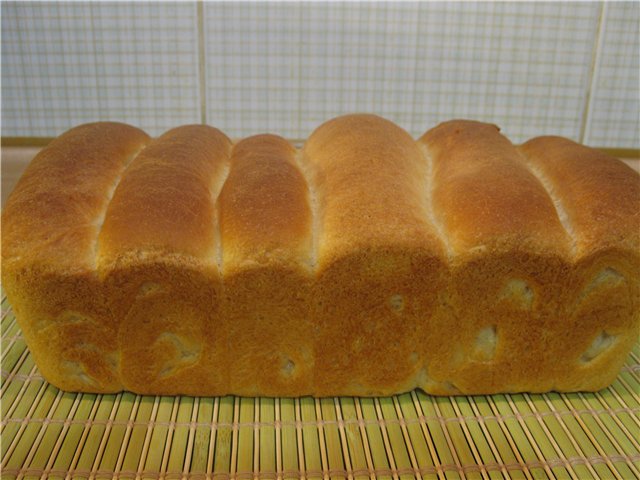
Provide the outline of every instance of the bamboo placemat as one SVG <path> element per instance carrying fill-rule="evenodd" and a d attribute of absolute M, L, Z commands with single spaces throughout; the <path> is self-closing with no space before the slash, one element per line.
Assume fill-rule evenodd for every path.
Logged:
<path fill-rule="evenodd" d="M 281 399 L 224 397 L 208 398 L 158 396 L 73 394 L 63 392 L 46 383 L 37 370 L 6 299 L 2 300 L 2 343 L 1 428 L 2 478 L 137 478 L 196 479 L 357 478 L 530 478 L 640 478 L 640 344 L 636 346 L 619 376 L 609 389 L 593 394 L 502 395 L 467 397 L 430 397 L 418 391 L 392 397 L 372 398 Z"/>

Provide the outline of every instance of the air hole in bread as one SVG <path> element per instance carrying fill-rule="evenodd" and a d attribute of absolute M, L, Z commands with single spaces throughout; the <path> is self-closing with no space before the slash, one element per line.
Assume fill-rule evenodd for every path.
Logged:
<path fill-rule="evenodd" d="M 90 316 L 71 310 L 63 310 L 55 319 L 45 318 L 38 319 L 35 323 L 34 328 L 37 333 L 51 327 L 59 327 L 64 324 L 79 325 L 83 323 L 88 323 L 102 326 L 102 323 Z"/>
<path fill-rule="evenodd" d="M 107 363 L 115 373 L 118 369 L 118 367 L 120 360 L 120 355 L 122 355 L 118 352 L 113 352 L 105 356 Z"/>
<path fill-rule="evenodd" d="M 501 298 L 506 298 L 514 300 L 523 308 L 530 309 L 532 306 L 534 298 L 534 292 L 525 280 L 515 278 L 509 280 L 505 285 L 500 295 Z"/>
<path fill-rule="evenodd" d="M 160 284 L 153 282 L 144 282 L 140 287 L 138 291 L 138 295 L 140 296 L 144 296 L 153 294 L 158 292 L 162 290 L 162 288 Z"/>
<path fill-rule="evenodd" d="M 56 325 L 64 323 L 70 324 L 91 323 L 98 323 L 95 319 L 90 316 L 71 310 L 66 310 L 61 312 L 56 319 Z"/>
<path fill-rule="evenodd" d="M 63 365 L 64 369 L 67 376 L 75 380 L 80 382 L 85 385 L 97 387 L 98 383 L 95 379 L 88 375 L 84 366 L 81 362 L 74 361 L 68 360 L 64 360 Z"/>
<path fill-rule="evenodd" d="M 87 321 L 87 317 L 83 315 L 76 312 L 70 311 L 65 311 L 60 317 L 64 322 L 73 323 L 80 323 L 86 321 Z"/>
<path fill-rule="evenodd" d="M 479 245 L 470 248 L 469 251 L 470 255 L 472 253 L 482 253 L 486 251 L 487 250 L 487 246 L 485 245 Z"/>
<path fill-rule="evenodd" d="M 466 362 L 468 358 L 468 354 L 466 353 L 464 349 L 457 346 L 456 348 L 452 349 L 451 357 L 451 364 L 454 365 L 458 366 Z"/>
<path fill-rule="evenodd" d="M 478 360 L 485 361 L 489 361 L 494 358 L 497 344 L 497 334 L 495 326 L 489 326 L 480 330 L 476 338 L 474 350 L 474 355 Z"/>
<path fill-rule="evenodd" d="M 448 382 L 442 382 L 442 386 L 443 386 L 445 390 L 452 394 L 458 394 L 462 392 L 457 388 L 457 386 L 451 382 L 446 381 Z"/>
<path fill-rule="evenodd" d="M 80 373 L 75 376 L 81 381 L 81 382 L 88 385 L 92 385 L 96 383 L 92 381 L 92 380 L 87 374 L 83 373 Z"/>
<path fill-rule="evenodd" d="M 400 313 L 404 310 L 405 302 L 404 298 L 402 295 L 398 294 L 393 294 L 395 295 L 390 296 L 388 300 L 389 305 L 393 312 Z"/>
<path fill-rule="evenodd" d="M 199 347 L 192 343 L 195 342 L 190 342 L 185 338 L 170 332 L 166 332 L 160 335 L 159 340 L 163 339 L 168 340 L 173 344 L 175 348 L 178 353 L 180 361 L 192 361 L 196 359 L 199 355 Z"/>
<path fill-rule="evenodd" d="M 605 286 L 616 285 L 624 280 L 624 276 L 614 269 L 609 266 L 598 273 L 583 290 L 580 296 L 580 300 L 581 300 L 593 292 L 593 291 Z"/>
<path fill-rule="evenodd" d="M 426 392 L 442 394 L 460 394 L 461 392 L 457 386 L 452 381 L 438 381 L 431 378 L 429 376 L 426 368 L 422 368 L 416 375 L 416 386 Z"/>
<path fill-rule="evenodd" d="M 52 324 L 51 320 L 44 318 L 38 318 L 38 319 L 34 321 L 33 328 L 36 333 L 40 332 L 46 329 L 52 325 Z"/>
<path fill-rule="evenodd" d="M 84 350 L 92 353 L 99 357 L 102 357 L 104 353 L 100 350 L 98 348 L 95 344 L 85 341 L 79 341 L 74 344 L 73 349 L 76 350 Z"/>
<path fill-rule="evenodd" d="M 593 361 L 597 357 L 610 348 L 614 343 L 617 338 L 615 335 L 611 335 L 604 331 L 602 331 L 593 341 L 587 350 L 582 354 L 581 359 L 582 363 L 587 363 Z"/>
<path fill-rule="evenodd" d="M 175 374 L 180 369 L 196 363 L 201 353 L 201 345 L 182 336 L 169 332 L 164 332 L 158 338 L 156 342 L 172 345 L 176 353 L 173 357 L 166 362 L 164 367 L 159 374 L 160 378 L 169 376 Z"/>
<path fill-rule="evenodd" d="M 290 359 L 286 359 L 281 369 L 281 372 L 284 377 L 289 377 L 294 373 L 295 367 L 296 367 L 294 362 Z"/>
<path fill-rule="evenodd" d="M 427 370 L 426 368 L 423 368 L 417 372 L 416 377 L 416 386 L 426 391 L 427 390 L 430 379 L 428 375 Z"/>

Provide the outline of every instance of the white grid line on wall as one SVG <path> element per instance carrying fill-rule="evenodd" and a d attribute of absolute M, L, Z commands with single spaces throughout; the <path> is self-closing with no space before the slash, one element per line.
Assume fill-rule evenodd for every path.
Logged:
<path fill-rule="evenodd" d="M 310 2 L 57 3 L 2 2 L 2 132 L 4 136 L 54 136 L 78 123 L 106 119 L 125 121 L 156 135 L 171 127 L 205 120 L 234 138 L 267 131 L 291 138 L 305 138 L 323 121 L 346 112 L 371 111 L 391 119 L 416 136 L 441 121 L 453 118 L 473 118 L 498 124 L 516 142 L 541 134 L 558 134 L 598 146 L 640 148 L 638 62 L 640 54 L 639 22 L 640 3 L 544 3 Z M 599 29 L 600 12 L 606 11 Z"/>
<path fill-rule="evenodd" d="M 611 2 L 604 5 L 605 17 L 601 41 L 602 47 L 599 53 L 599 64 L 596 70 L 591 110 L 588 114 L 587 134 L 584 142 L 596 145 L 638 148 L 640 143 L 640 2 Z"/>
<path fill-rule="evenodd" d="M 198 67 L 197 51 L 193 47 L 196 36 L 195 4 L 91 3 L 2 3 L 2 97 L 3 135 L 54 136 L 76 124 L 99 120 L 116 120 L 131 123 L 158 134 L 172 124 L 199 122 Z"/>

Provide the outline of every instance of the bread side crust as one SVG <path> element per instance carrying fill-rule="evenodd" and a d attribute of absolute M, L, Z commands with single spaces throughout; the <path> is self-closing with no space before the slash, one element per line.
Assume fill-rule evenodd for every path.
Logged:
<path fill-rule="evenodd" d="M 316 396 L 393 394 L 418 387 L 435 394 L 596 390 L 611 383 L 640 331 L 640 177 L 620 162 L 562 138 L 542 136 L 516 149 L 493 125 L 458 120 L 441 124 L 416 141 L 395 124 L 374 115 L 341 116 L 318 127 L 300 151 L 276 135 L 258 135 L 233 143 L 220 131 L 206 126 L 181 126 L 152 141 L 135 127 L 111 123 L 83 125 L 59 137 L 36 158 L 10 198 L 2 218 L 3 283 L 37 364 L 48 381 L 66 390 L 101 392 L 130 391 L 149 394 Z"/>
<path fill-rule="evenodd" d="M 565 322 L 554 324 L 556 334 L 551 349 L 562 353 L 557 356 L 555 388 L 566 391 L 581 390 L 597 390 L 608 385 L 614 380 L 640 332 L 640 175 L 624 163 L 597 151 L 560 137 L 546 136 L 530 140 L 521 146 L 520 150 L 528 165 L 545 183 L 564 213 L 566 222 L 575 239 L 569 279 L 564 282 L 564 289 L 567 293 L 561 306 Z"/>
<path fill-rule="evenodd" d="M 313 319 L 310 314 L 312 274 L 313 220 L 307 183 L 297 165 L 295 148 L 282 138 L 274 135 L 258 135 L 239 141 L 232 150 L 230 171 L 217 203 L 223 251 L 222 260 L 223 278 L 222 313 L 218 321 L 229 340 L 227 355 L 232 359 L 229 391 L 252 395 L 291 396 L 302 392 L 309 393 L 313 389 L 315 366 L 310 340 L 313 336 Z"/>
<path fill-rule="evenodd" d="M 425 375 L 425 366 L 434 346 L 435 336 L 429 335 L 446 279 L 446 248 L 429 219 L 428 168 L 418 146 L 408 133 L 389 121 L 373 115 L 347 115 L 327 122 L 314 131 L 303 148 L 303 161 L 308 164 L 320 206 L 316 276 L 313 288 L 314 303 L 312 313 L 317 329 L 314 335 L 316 374 L 313 393 L 317 395 L 335 395 L 345 392 L 356 395 L 380 395 L 415 387 L 418 379 Z"/>
<path fill-rule="evenodd" d="M 100 235 L 97 256 L 98 270 L 110 309 L 120 321 L 117 338 L 121 359 L 120 375 L 125 389 L 142 393 L 199 394 L 212 390 L 227 391 L 229 377 L 227 335 L 220 326 L 222 283 L 218 262 L 221 246 L 215 202 L 228 173 L 231 142 L 222 132 L 211 127 L 199 125 L 188 125 L 170 130 L 150 143 L 134 160 L 125 173 L 110 203 Z"/>
<path fill-rule="evenodd" d="M 123 388 L 119 378 L 120 359 L 116 340 L 119 320 L 111 312 L 95 268 L 95 255 L 97 239 L 108 203 L 128 164 L 150 140 L 143 131 L 130 126 L 109 121 L 79 126 L 61 135 L 40 152 L 27 168 L 11 195 L 2 214 L 2 281 L 28 345 L 43 375 L 52 383 L 66 390 L 114 392 Z"/>

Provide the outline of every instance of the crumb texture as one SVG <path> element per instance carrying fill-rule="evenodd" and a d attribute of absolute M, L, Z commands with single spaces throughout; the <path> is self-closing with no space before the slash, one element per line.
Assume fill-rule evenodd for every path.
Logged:
<path fill-rule="evenodd" d="M 154 139 L 135 127 L 106 121 L 79 126 L 58 137 L 32 161 L 12 193 L 2 214 L 2 281 L 38 367 L 50 382 L 65 390 L 106 393 L 127 390 L 143 394 L 280 396 L 387 395 L 419 388 L 436 395 L 598 390 L 612 383 L 640 331 L 640 176 L 626 165 L 595 150 L 560 137 L 538 137 L 516 147 L 492 124 L 456 119 L 436 126 L 416 140 L 396 124 L 375 115 L 355 114 L 332 119 L 316 129 L 300 149 L 278 135 L 262 134 L 232 142 L 222 131 L 203 125 L 179 126 Z"/>

